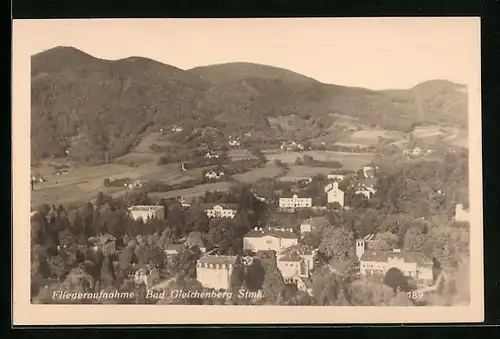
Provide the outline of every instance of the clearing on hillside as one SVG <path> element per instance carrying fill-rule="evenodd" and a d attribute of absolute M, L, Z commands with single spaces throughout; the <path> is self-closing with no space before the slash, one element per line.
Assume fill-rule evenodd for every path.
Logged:
<path fill-rule="evenodd" d="M 335 143 L 335 145 L 343 146 L 362 147 L 368 147 L 376 144 L 379 142 L 379 138 L 387 140 L 394 142 L 405 140 L 406 137 L 404 133 L 396 131 L 390 130 L 360 130 L 353 133 L 346 138 L 342 139 Z"/>
<path fill-rule="evenodd" d="M 274 178 L 279 176 L 283 173 L 283 169 L 269 162 L 264 168 L 257 168 L 244 173 L 237 174 L 233 175 L 233 178 L 243 183 L 249 184 L 257 182 L 263 179 L 270 178 Z"/>
<path fill-rule="evenodd" d="M 344 169 L 353 170 L 357 170 L 370 163 L 374 158 L 376 154 L 370 153 L 339 152 L 333 151 L 324 151 L 314 150 L 316 151 L 294 152 L 288 151 L 283 151 L 270 153 L 266 153 L 266 158 L 271 161 L 278 160 L 288 164 L 293 164 L 298 157 L 303 157 L 304 155 L 308 155 L 319 161 L 331 161 L 335 160 L 340 162 L 343 166 Z"/>
<path fill-rule="evenodd" d="M 168 192 L 154 193 L 150 193 L 151 196 L 153 196 L 166 199 L 169 198 L 181 197 L 184 198 L 194 197 L 203 195 L 207 191 L 227 191 L 232 185 L 228 182 L 219 182 L 215 183 L 211 183 L 199 185 L 191 188 L 170 191 Z"/>

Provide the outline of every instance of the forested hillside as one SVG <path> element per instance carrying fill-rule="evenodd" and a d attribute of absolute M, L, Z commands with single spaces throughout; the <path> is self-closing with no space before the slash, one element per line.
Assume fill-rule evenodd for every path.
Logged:
<path fill-rule="evenodd" d="M 224 135 L 254 131 L 256 136 L 276 137 L 276 131 L 271 128 L 267 118 L 293 114 L 306 118 L 332 117 L 335 113 L 359 118 L 362 123 L 408 132 L 418 123 L 447 123 L 465 126 L 467 119 L 467 97 L 462 88 L 448 82 L 434 82 L 424 83 L 410 90 L 376 91 L 325 84 L 287 70 L 268 66 L 243 63 L 202 67 L 187 71 L 146 58 L 134 57 L 112 61 L 95 58 L 72 47 L 57 47 L 32 56 L 31 126 L 32 158 L 36 160 L 52 156 L 65 156 L 67 151 L 74 160 L 88 162 L 105 162 L 125 154 L 146 134 L 172 124 L 178 124 L 192 128 L 210 126 L 218 128 Z"/>

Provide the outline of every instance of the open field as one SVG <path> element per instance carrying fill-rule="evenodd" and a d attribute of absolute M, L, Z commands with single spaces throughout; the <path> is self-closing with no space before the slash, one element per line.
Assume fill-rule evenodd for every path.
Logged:
<path fill-rule="evenodd" d="M 156 152 L 152 151 L 150 147 L 154 144 L 162 147 L 167 146 L 173 145 L 173 143 L 162 138 L 162 134 L 159 132 L 153 132 L 144 137 L 133 151 L 121 157 L 116 160 L 116 163 L 121 164 L 131 164 L 129 163 L 138 164 L 148 162 L 157 161 L 162 156 L 162 152 Z"/>
<path fill-rule="evenodd" d="M 426 126 L 417 126 L 412 132 L 413 137 L 418 139 L 423 138 L 434 137 L 442 135 L 445 135 L 440 126 L 434 125 L 428 125 Z"/>
<path fill-rule="evenodd" d="M 267 166 L 263 168 L 257 168 L 244 173 L 237 174 L 233 175 L 234 179 L 244 183 L 249 184 L 254 183 L 266 178 L 274 178 L 278 176 L 282 173 L 282 169 L 272 164 L 267 164 Z"/>
<path fill-rule="evenodd" d="M 232 149 L 228 151 L 228 157 L 232 159 L 231 160 L 235 161 L 247 159 L 252 159 L 256 158 L 253 154 L 246 149 Z"/>
<path fill-rule="evenodd" d="M 278 160 L 282 161 L 284 163 L 293 164 L 297 157 L 303 157 L 304 155 L 308 155 L 319 161 L 331 161 L 336 160 L 342 163 L 344 169 L 356 170 L 364 166 L 372 161 L 375 155 L 372 153 L 355 153 L 347 152 L 325 151 L 317 151 L 294 152 L 286 151 L 267 153 L 266 154 L 267 159 L 271 161 Z"/>
<path fill-rule="evenodd" d="M 360 130 L 353 133 L 346 138 L 345 138 L 334 144 L 341 146 L 345 146 L 364 147 L 371 146 L 377 144 L 380 138 L 390 140 L 396 142 L 403 140 L 406 138 L 405 134 L 401 132 L 388 130 Z"/>
<path fill-rule="evenodd" d="M 218 182 L 216 183 L 211 183 L 200 185 L 190 188 L 166 192 L 156 193 L 150 193 L 149 195 L 161 198 L 165 198 L 181 197 L 186 198 L 198 196 L 205 194 L 206 191 L 226 191 L 230 188 L 231 184 L 228 182 Z"/>
<path fill-rule="evenodd" d="M 54 170 L 46 166 L 37 168 L 32 172 L 42 174 L 48 181 L 42 184 L 35 184 L 34 189 L 31 193 L 31 199 L 32 205 L 36 206 L 44 203 L 55 204 L 60 204 L 75 203 L 92 200 L 96 197 L 99 191 L 116 196 L 123 194 L 129 190 L 124 187 L 104 187 L 103 181 L 106 177 L 112 180 L 120 178 L 125 178 L 147 180 L 157 180 L 164 181 L 168 184 L 177 184 L 188 180 L 200 178 L 203 170 L 212 168 L 213 166 L 202 168 L 198 168 L 186 171 L 180 171 L 180 164 L 171 164 L 159 166 L 151 163 L 147 163 L 134 167 L 116 164 L 110 164 L 98 166 L 82 166 L 75 168 L 70 168 L 67 174 L 59 176 L 55 175 Z"/>
<path fill-rule="evenodd" d="M 294 166 L 291 166 L 286 175 L 286 177 L 312 177 L 318 175 L 327 175 L 331 173 L 336 169 L 328 167 L 323 167 L 303 166 L 293 165 Z"/>

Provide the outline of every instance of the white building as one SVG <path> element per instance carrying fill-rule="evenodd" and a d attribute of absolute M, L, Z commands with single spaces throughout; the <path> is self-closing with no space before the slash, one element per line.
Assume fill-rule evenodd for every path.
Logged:
<path fill-rule="evenodd" d="M 312 249 L 307 246 L 294 245 L 283 249 L 277 254 L 277 265 L 281 272 L 285 282 L 292 280 L 297 277 L 308 278 L 314 268 L 314 257 L 317 253 L 317 249 Z"/>
<path fill-rule="evenodd" d="M 312 198 L 308 197 L 309 198 L 300 198 L 296 195 L 294 195 L 290 198 L 280 198 L 279 201 L 279 207 L 282 208 L 308 208 L 312 207 Z"/>
<path fill-rule="evenodd" d="M 469 209 L 464 209 L 464 208 L 463 204 L 457 204 L 455 207 L 455 213 L 454 220 L 458 222 L 469 222 Z"/>
<path fill-rule="evenodd" d="M 136 205 L 128 208 L 130 215 L 134 220 L 142 219 L 145 223 L 147 220 L 156 219 L 161 220 L 165 219 L 165 212 L 163 206 L 153 205 Z"/>
<path fill-rule="evenodd" d="M 204 157 L 210 159 L 215 158 L 219 158 L 219 154 L 215 153 L 207 152 Z"/>
<path fill-rule="evenodd" d="M 340 181 L 344 180 L 345 176 L 344 174 L 338 174 L 332 173 L 334 174 L 329 174 L 327 175 L 327 179 L 331 180 L 335 180 Z"/>
<path fill-rule="evenodd" d="M 312 225 L 310 219 L 306 220 L 304 220 L 300 225 L 300 233 L 303 234 L 308 233 L 312 231 Z"/>
<path fill-rule="evenodd" d="M 236 262 L 236 256 L 206 255 L 197 261 L 196 269 L 197 279 L 203 287 L 218 290 L 222 289 L 227 290 L 230 288 L 231 276 L 233 270 Z"/>
<path fill-rule="evenodd" d="M 205 208 L 205 210 L 204 210 L 206 214 L 209 218 L 228 218 L 233 219 L 235 216 L 237 212 L 237 205 L 233 204 L 225 204 L 225 206 L 219 205 L 214 205 L 209 208 Z"/>
<path fill-rule="evenodd" d="M 374 178 L 374 171 L 373 167 L 368 166 L 364 166 L 363 169 L 363 174 L 366 179 L 369 179 Z"/>
<path fill-rule="evenodd" d="M 356 240 L 356 253 L 360 262 L 360 274 L 368 278 L 375 278 L 379 280 L 384 278 L 388 270 L 392 268 L 397 268 L 406 276 L 413 278 L 420 284 L 430 284 L 433 280 L 433 274 L 432 270 L 433 262 L 422 253 L 418 252 L 402 252 L 397 249 L 390 251 L 375 251 L 366 249 L 366 240 Z"/>
<path fill-rule="evenodd" d="M 340 206 L 344 206 L 344 198 L 345 194 L 344 191 L 340 190 L 338 186 L 338 182 L 334 182 L 329 184 L 324 189 L 327 195 L 327 202 L 329 203 L 333 203 L 337 202 Z"/>
<path fill-rule="evenodd" d="M 237 147 L 240 146 L 240 142 L 237 140 L 230 140 L 229 143 L 229 145 L 233 147 Z"/>
<path fill-rule="evenodd" d="M 243 250 L 250 250 L 254 252 L 272 250 L 278 253 L 281 249 L 296 245 L 298 244 L 298 237 L 296 236 L 291 228 L 278 230 L 279 229 L 272 229 L 254 228 L 245 235 L 243 239 Z"/>
<path fill-rule="evenodd" d="M 210 171 L 206 173 L 205 172 L 205 177 L 209 179 L 218 179 L 224 176 L 224 171 Z"/>

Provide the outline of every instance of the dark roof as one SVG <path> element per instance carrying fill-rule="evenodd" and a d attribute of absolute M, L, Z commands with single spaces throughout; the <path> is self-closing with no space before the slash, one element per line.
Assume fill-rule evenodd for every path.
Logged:
<path fill-rule="evenodd" d="M 313 254 L 313 250 L 310 246 L 304 245 L 294 245 L 296 246 L 292 246 L 285 248 L 282 250 L 281 251 L 282 254 L 296 253 L 302 255 L 309 255 Z"/>
<path fill-rule="evenodd" d="M 416 263 L 423 266 L 428 265 L 432 265 L 432 261 L 428 258 L 422 253 L 418 252 L 404 252 L 382 251 L 374 251 L 368 250 L 370 251 L 365 251 L 360 260 L 365 261 L 384 262 L 388 262 L 388 259 L 391 258 L 403 259 L 405 262 Z"/>
<path fill-rule="evenodd" d="M 258 230 L 252 230 L 245 234 L 245 237 L 253 237 L 257 238 L 270 235 L 271 236 L 278 238 L 288 238 L 292 239 L 297 237 L 293 232 L 287 231 L 265 229 L 264 229 L 262 231 Z"/>
<path fill-rule="evenodd" d="M 197 261 L 202 264 L 208 263 L 213 264 L 230 264 L 234 265 L 236 262 L 236 256 L 214 255 L 209 255 L 202 257 Z"/>
<path fill-rule="evenodd" d="M 291 261 L 298 262 L 302 261 L 302 257 L 295 251 L 292 251 L 292 252 L 280 257 L 279 260 L 280 261 Z"/>

